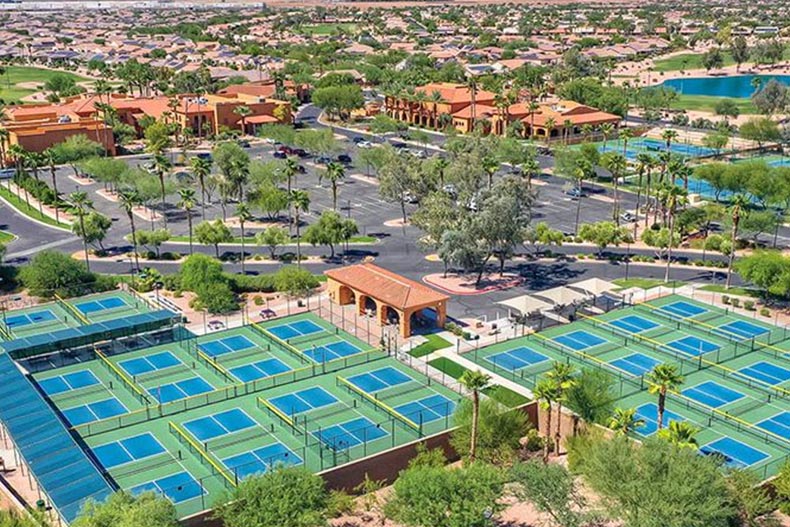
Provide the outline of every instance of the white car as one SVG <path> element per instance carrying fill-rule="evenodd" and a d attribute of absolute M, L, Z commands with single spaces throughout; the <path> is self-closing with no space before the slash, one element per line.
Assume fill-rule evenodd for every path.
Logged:
<path fill-rule="evenodd" d="M 369 141 L 364 140 L 357 143 L 357 147 L 360 148 L 366 149 L 371 148 L 373 148 L 374 145 Z"/>
<path fill-rule="evenodd" d="M 263 138 L 263 142 L 267 144 L 273 145 L 277 142 L 272 138 Z"/>

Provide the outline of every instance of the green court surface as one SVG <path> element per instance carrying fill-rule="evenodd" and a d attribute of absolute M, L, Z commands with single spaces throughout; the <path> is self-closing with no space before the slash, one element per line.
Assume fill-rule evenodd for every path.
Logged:
<path fill-rule="evenodd" d="M 0 339 L 8 340 L 32 336 L 81 325 L 82 321 L 75 315 L 58 303 L 54 302 L 34 306 L 29 308 L 0 312 Z"/>
<path fill-rule="evenodd" d="M 703 454 L 720 453 L 728 466 L 751 468 L 767 479 L 787 460 L 790 446 L 790 336 L 785 328 L 775 326 L 680 296 L 673 295 L 593 317 L 582 316 L 579 321 L 477 350 L 466 355 L 474 362 L 530 388 L 557 361 L 573 364 L 577 369 L 594 368 L 608 372 L 612 376 L 619 407 L 636 409 L 646 425 L 637 431 L 639 436 L 652 435 L 656 430 L 656 397 L 648 394 L 645 375 L 661 362 L 675 364 L 685 379 L 677 392 L 670 394 L 667 404 L 667 420 L 688 420 L 700 429 L 697 439 Z"/>
<path fill-rule="evenodd" d="M 146 302 L 135 296 L 124 291 L 115 290 L 108 292 L 60 301 L 61 304 L 65 302 L 65 308 L 71 312 L 84 323 L 93 323 L 151 311 L 150 307 Z"/>
<path fill-rule="evenodd" d="M 227 490 L 249 475 L 261 473 L 280 463 L 302 465 L 317 473 L 449 429 L 460 395 L 309 313 L 271 321 L 257 328 L 248 326 L 197 337 L 178 332 L 175 341 L 152 346 L 143 342 L 131 351 L 118 342 L 103 344 L 92 359 L 34 374 L 35 381 L 83 441 L 94 459 L 120 488 L 136 493 L 153 489 L 174 501 L 180 518 L 210 508 Z"/>

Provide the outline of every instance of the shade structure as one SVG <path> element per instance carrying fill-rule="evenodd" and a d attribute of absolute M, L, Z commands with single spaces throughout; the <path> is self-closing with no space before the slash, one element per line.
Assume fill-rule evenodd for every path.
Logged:
<path fill-rule="evenodd" d="M 529 295 L 523 295 L 499 302 L 498 303 L 509 307 L 523 314 L 527 314 L 541 311 L 552 308 L 553 304 Z"/>

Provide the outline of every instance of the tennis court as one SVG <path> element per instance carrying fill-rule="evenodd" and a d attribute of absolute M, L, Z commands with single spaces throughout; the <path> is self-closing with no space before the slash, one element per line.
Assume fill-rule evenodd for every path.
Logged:
<path fill-rule="evenodd" d="M 610 375 L 619 408 L 636 408 L 645 423 L 636 433 L 642 436 L 651 436 L 658 430 L 656 396 L 648 393 L 645 377 L 659 364 L 674 364 L 684 379 L 682 386 L 668 395 L 663 425 L 675 420 L 687 421 L 700 430 L 695 438 L 706 452 L 719 452 L 726 464 L 753 468 L 764 478 L 774 474 L 787 458 L 790 445 L 790 337 L 786 329 L 771 326 L 765 320 L 750 318 L 679 295 L 669 295 L 646 303 L 622 308 L 597 316 L 582 315 L 576 322 L 553 327 L 540 332 L 479 349 L 466 354 L 472 361 L 532 389 L 555 360 L 573 365 L 577 371 L 584 369 L 603 371 Z"/>
<path fill-rule="evenodd" d="M 508 370 L 515 371 L 551 360 L 547 356 L 524 346 L 520 346 L 513 349 L 493 354 L 484 359 L 494 365 Z"/>
<path fill-rule="evenodd" d="M 13 338 L 19 338 L 42 334 L 61 329 L 78 326 L 82 323 L 74 316 L 68 313 L 58 304 L 51 303 L 19 310 L 3 311 L 0 317 L 0 326 Z"/>
<path fill-rule="evenodd" d="M 134 296 L 124 291 L 113 291 L 79 298 L 66 300 L 65 304 L 75 311 L 83 318 L 91 322 L 99 322 L 133 314 L 151 311 L 149 307 L 145 302 Z"/>
<path fill-rule="evenodd" d="M 269 325 L 291 327 L 312 338 L 294 347 L 268 333 L 248 326 L 200 337 L 182 337 L 160 344 L 135 337 L 134 344 L 104 343 L 99 354 L 81 356 L 82 361 L 60 367 L 54 363 L 32 376 L 62 415 L 62 419 L 119 488 L 135 493 L 154 491 L 174 502 L 180 518 L 210 508 L 215 500 L 247 476 L 264 472 L 279 464 L 304 465 L 314 473 L 369 456 L 447 429 L 460 396 L 379 352 L 373 351 L 366 344 L 308 313 L 294 317 L 268 321 Z M 351 392 L 338 382 L 340 376 L 352 378 L 369 391 Z M 113 307 L 99 311 L 88 308 L 91 313 L 113 312 Z"/>
<path fill-rule="evenodd" d="M 729 437 L 724 437 L 713 442 L 707 444 L 700 447 L 700 452 L 707 455 L 715 455 L 723 457 L 725 465 L 731 468 L 747 468 L 760 462 L 769 457 L 770 455 L 744 443 Z"/>
<path fill-rule="evenodd" d="M 282 324 L 267 328 L 269 332 L 270 332 L 283 341 L 288 341 L 294 338 L 314 335 L 314 334 L 323 332 L 326 330 L 316 323 L 310 320 L 301 320 L 291 323 Z"/>
<path fill-rule="evenodd" d="M 786 437 L 790 438 L 790 411 L 784 411 L 757 423 L 757 426 L 772 433 L 782 437 Z"/>

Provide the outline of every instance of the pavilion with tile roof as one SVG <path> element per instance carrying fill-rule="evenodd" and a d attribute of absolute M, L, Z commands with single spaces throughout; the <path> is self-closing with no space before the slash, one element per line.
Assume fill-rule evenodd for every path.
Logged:
<path fill-rule="evenodd" d="M 412 324 L 416 321 L 434 318 L 437 327 L 444 327 L 449 296 L 438 292 L 427 286 L 387 270 L 371 263 L 363 263 L 325 271 L 327 277 L 328 293 L 331 301 L 341 305 L 355 304 L 358 314 L 363 314 L 368 311 L 375 312 L 379 324 L 383 326 L 394 320 L 399 324 L 401 337 L 408 338 L 412 333 Z M 433 310 L 435 317 L 423 316 L 423 310 Z"/>

